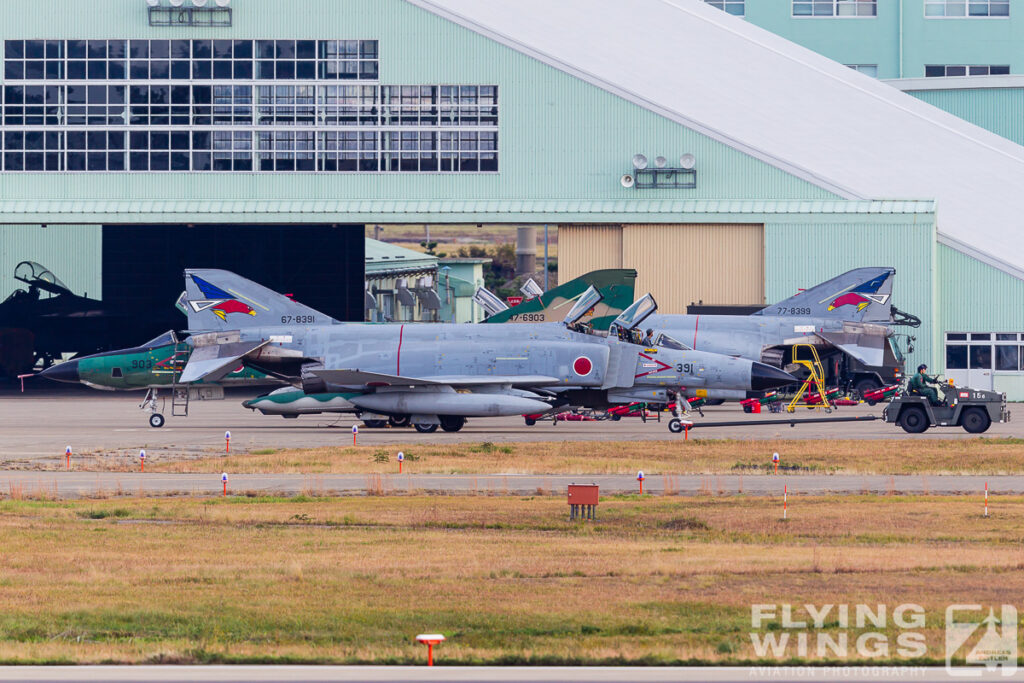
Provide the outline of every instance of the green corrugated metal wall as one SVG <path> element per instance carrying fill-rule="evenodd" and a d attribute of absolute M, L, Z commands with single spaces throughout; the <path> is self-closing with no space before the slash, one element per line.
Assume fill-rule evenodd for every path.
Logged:
<path fill-rule="evenodd" d="M 979 126 L 1020 144 L 1024 144 L 1024 88 L 969 88 L 971 89 L 906 91 L 910 95 Z"/>
<path fill-rule="evenodd" d="M 933 284 L 934 216 L 917 216 L 907 220 L 896 217 L 892 220 L 869 225 L 846 222 L 799 223 L 769 222 L 765 224 L 765 251 L 766 297 L 769 303 L 782 300 L 793 295 L 801 288 L 808 288 L 852 268 L 867 266 L 893 266 L 897 270 L 892 302 L 900 309 L 922 318 L 922 327 L 916 333 L 915 352 L 908 362 L 908 366 L 932 361 L 935 345 L 931 331 L 936 320 L 935 294 L 932 290 Z"/>

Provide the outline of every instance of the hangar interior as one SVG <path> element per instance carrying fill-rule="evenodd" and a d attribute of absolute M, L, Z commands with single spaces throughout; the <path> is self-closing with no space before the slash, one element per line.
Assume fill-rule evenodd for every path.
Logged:
<path fill-rule="evenodd" d="M 1023 208 L 1024 149 L 871 79 L 699 2 L 639 0 L 643 5 L 593 13 L 582 0 L 551 5 L 541 0 L 303 0 L 303 12 L 273 0 L 235 2 L 227 24 L 151 24 L 146 0 L 109 0 L 101 4 L 54 0 L 44 10 L 8 3 L 0 4 L 0 39 L 4 44 L 0 154 L 0 278 L 22 260 L 42 262 L 76 291 L 148 305 L 166 286 L 149 284 L 186 265 L 235 268 L 273 287 L 282 274 L 301 273 L 304 290 L 290 280 L 287 289 L 308 304 L 347 319 L 364 318 L 363 225 L 422 223 L 554 224 L 560 226 L 559 266 L 562 281 L 593 268 L 623 266 L 639 269 L 638 290 L 653 292 L 665 312 L 684 312 L 691 302 L 746 305 L 776 301 L 856 266 L 896 266 L 895 304 L 923 320 L 910 362 L 958 371 L 962 344 L 984 346 L 984 340 L 954 336 L 992 334 L 990 353 L 973 351 L 980 380 L 1024 400 L 1024 248 L 1006 233 Z M 649 62 L 640 51 L 620 50 L 610 63 L 604 45 L 627 44 L 635 34 L 666 45 L 687 34 L 695 68 Z M 647 169 L 633 166 L 638 152 L 651 161 Z M 961 166 L 954 175 L 944 166 L 952 156 Z M 181 287 L 177 271 L 166 291 Z M 557 27 L 577 26 L 571 37 Z"/>

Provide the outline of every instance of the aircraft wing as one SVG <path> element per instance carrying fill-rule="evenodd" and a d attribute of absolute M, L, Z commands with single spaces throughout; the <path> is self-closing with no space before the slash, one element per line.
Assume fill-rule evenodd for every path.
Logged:
<path fill-rule="evenodd" d="M 255 342 L 242 342 L 197 346 L 192 353 L 179 379 L 179 383 L 188 383 L 203 380 L 214 382 L 219 380 L 237 368 L 243 357 L 267 345 L 269 341 Z"/>
<path fill-rule="evenodd" d="M 525 386 L 544 386 L 557 385 L 561 382 L 557 378 L 546 376 L 501 375 L 469 375 L 435 376 L 418 378 L 357 370 L 338 369 L 336 370 L 314 370 L 312 374 L 331 384 L 348 387 L 383 386 L 402 386 L 407 387 L 430 386 L 442 386 L 465 387 L 502 385 Z"/>

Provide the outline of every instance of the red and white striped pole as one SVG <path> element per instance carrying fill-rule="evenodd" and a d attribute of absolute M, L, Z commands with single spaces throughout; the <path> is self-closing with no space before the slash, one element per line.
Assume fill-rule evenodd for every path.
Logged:
<path fill-rule="evenodd" d="M 984 517 L 989 517 L 988 504 L 988 496 L 989 490 L 987 480 L 984 487 Z"/>
<path fill-rule="evenodd" d="M 783 520 L 787 519 L 787 513 L 788 491 L 788 485 L 784 485 L 784 501 Z"/>

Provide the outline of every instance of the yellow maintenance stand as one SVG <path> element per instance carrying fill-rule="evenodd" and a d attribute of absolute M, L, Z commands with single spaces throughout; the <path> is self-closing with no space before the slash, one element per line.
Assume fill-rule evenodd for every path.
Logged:
<path fill-rule="evenodd" d="M 792 362 L 806 367 L 809 372 L 809 376 L 801 385 L 795 396 L 787 406 L 787 412 L 793 413 L 801 399 L 812 387 L 816 388 L 821 399 L 819 403 L 807 406 L 815 408 L 824 408 L 827 413 L 832 413 L 832 407 L 828 400 L 824 382 L 824 370 L 815 346 L 810 344 L 795 344 L 792 348 Z M 799 352 L 801 348 L 809 350 L 810 358 L 802 359 Z"/>

